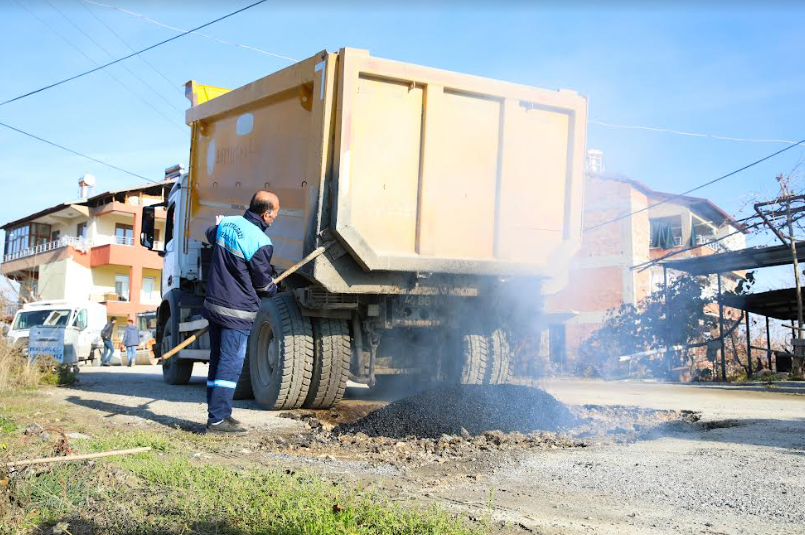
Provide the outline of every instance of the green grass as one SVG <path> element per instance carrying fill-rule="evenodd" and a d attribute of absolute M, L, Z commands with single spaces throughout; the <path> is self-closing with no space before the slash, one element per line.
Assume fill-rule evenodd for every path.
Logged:
<path fill-rule="evenodd" d="M 0 413 L 0 435 L 10 434 L 16 431 L 18 428 L 17 424 L 10 418 Z"/>
<path fill-rule="evenodd" d="M 480 533 L 479 529 L 439 508 L 397 504 L 379 492 L 345 483 L 329 481 L 312 472 L 302 473 L 266 468 L 241 469 L 189 460 L 185 448 L 156 433 L 137 432 L 87 441 L 84 450 L 93 451 L 149 445 L 155 450 L 145 454 L 117 458 L 92 465 L 82 463 L 53 465 L 38 474 L 25 472 L 14 477 L 9 487 L 16 507 L 4 520 L 0 506 L 0 534 L 51 533 L 55 522 L 67 522 L 67 532 L 74 534 L 96 532 L 114 535 L 198 533 L 240 535 L 423 534 L 465 535 Z"/>

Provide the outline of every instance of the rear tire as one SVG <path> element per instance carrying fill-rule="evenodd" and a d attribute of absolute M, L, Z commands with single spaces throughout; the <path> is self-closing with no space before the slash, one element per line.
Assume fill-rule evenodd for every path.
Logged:
<path fill-rule="evenodd" d="M 162 361 L 163 379 L 167 384 L 174 385 L 186 385 L 189 381 L 192 374 L 193 362 L 179 359 L 177 355 Z M 161 344 L 161 355 L 164 354 L 175 346 L 172 331 L 172 324 L 171 319 L 169 316 L 164 328 Z"/>
<path fill-rule="evenodd" d="M 507 384 L 511 382 L 512 374 L 512 352 L 509 340 L 509 335 L 504 329 L 498 328 L 489 337 L 489 356 L 490 356 L 485 383 L 490 384 Z"/>
<path fill-rule="evenodd" d="M 310 388 L 314 358 L 314 343 L 311 323 L 308 317 L 303 317 L 293 297 L 287 293 L 281 293 L 270 299 L 264 299 L 256 317 L 248 347 L 250 379 L 254 396 L 259 405 L 271 410 L 290 409 L 300 408 L 305 401 Z"/>
<path fill-rule="evenodd" d="M 488 337 L 483 333 L 471 328 L 465 328 L 464 331 L 458 333 L 456 338 L 455 347 L 456 356 L 453 360 L 449 377 L 451 382 L 462 384 L 483 384 L 486 373 L 489 357 L 489 348 Z"/>
<path fill-rule="evenodd" d="M 347 382 L 351 358 L 351 341 L 347 322 L 343 320 L 324 318 L 313 318 L 312 322 L 314 341 L 314 360 L 311 385 L 303 407 L 310 409 L 327 409 L 339 403 L 343 397 Z"/>

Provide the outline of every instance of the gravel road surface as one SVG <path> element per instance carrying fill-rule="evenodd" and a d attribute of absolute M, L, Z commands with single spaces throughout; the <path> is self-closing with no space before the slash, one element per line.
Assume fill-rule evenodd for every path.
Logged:
<path fill-rule="evenodd" d="M 405 499 L 437 503 L 484 518 L 493 502 L 493 519 L 502 532 L 560 534 L 590 533 L 621 534 L 654 533 L 713 534 L 805 534 L 805 384 L 789 383 L 771 388 L 763 386 L 680 385 L 559 379 L 544 381 L 543 388 L 572 409 L 582 405 L 623 406 L 699 413 L 702 421 L 669 423 L 637 438 L 592 438 L 587 448 L 518 449 L 473 453 L 473 458 L 445 459 L 417 463 L 370 461 L 353 462 L 337 443 L 322 454 L 312 454 L 304 446 L 293 452 L 262 451 L 264 462 L 298 464 L 373 483 Z M 79 386 L 52 390 L 54 398 L 94 411 L 108 420 L 131 426 L 170 426 L 198 432 L 205 420 L 205 366 L 197 366 L 190 386 L 168 386 L 163 383 L 159 366 L 139 366 L 132 368 L 82 368 Z M 253 430 L 251 440 L 280 435 L 299 437 L 317 431 L 303 421 L 260 410 L 252 401 L 238 401 L 235 415 Z M 328 425 L 328 417 L 355 420 L 389 401 L 368 398 L 365 390 L 349 388 L 346 401 L 332 411 L 320 411 L 314 416 Z"/>

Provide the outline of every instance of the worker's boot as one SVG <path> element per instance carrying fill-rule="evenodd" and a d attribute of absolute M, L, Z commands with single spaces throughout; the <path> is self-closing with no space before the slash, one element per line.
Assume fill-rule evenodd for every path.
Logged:
<path fill-rule="evenodd" d="M 206 433 L 210 434 L 229 435 L 242 435 L 248 433 L 247 429 L 232 421 L 231 416 L 229 419 L 225 419 L 218 423 L 208 423 L 206 427 Z"/>

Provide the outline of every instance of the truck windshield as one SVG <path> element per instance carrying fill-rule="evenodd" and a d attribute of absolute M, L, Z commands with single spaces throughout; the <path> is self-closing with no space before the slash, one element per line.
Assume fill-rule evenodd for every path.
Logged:
<path fill-rule="evenodd" d="M 13 329 L 30 329 L 31 327 L 44 325 L 51 326 L 66 326 L 71 312 L 68 308 L 63 310 L 45 310 L 23 311 L 18 313 L 13 324 Z"/>

